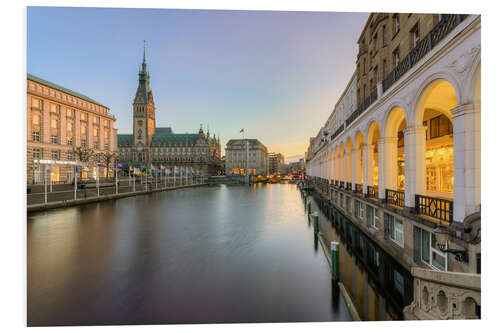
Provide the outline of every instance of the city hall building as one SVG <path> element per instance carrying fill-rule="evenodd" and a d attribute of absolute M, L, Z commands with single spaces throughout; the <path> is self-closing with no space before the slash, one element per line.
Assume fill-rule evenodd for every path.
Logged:
<path fill-rule="evenodd" d="M 220 140 L 215 135 L 211 136 L 208 129 L 206 135 L 200 125 L 199 133 L 174 133 L 170 127 L 156 127 L 155 114 L 155 106 L 152 91 L 150 85 L 150 78 L 147 68 L 144 48 L 142 68 L 139 74 L 139 83 L 133 103 L 133 134 L 117 134 L 118 152 L 118 159 L 126 171 L 129 167 L 142 168 L 153 166 L 158 167 L 162 165 L 172 170 L 176 167 L 183 168 L 187 167 L 197 173 L 205 175 L 215 175 L 221 171 L 221 155 Z"/>
<path fill-rule="evenodd" d="M 477 15 L 446 15 L 395 13 L 371 13 L 359 37 L 355 72 L 345 91 L 325 124 L 311 140 L 306 155 L 306 171 L 310 181 L 326 195 L 340 214 L 348 218 L 409 270 L 414 266 L 445 272 L 481 273 L 481 240 L 480 235 L 481 213 L 480 155 L 481 149 L 481 18 Z M 418 295 L 428 295 L 414 301 L 412 311 L 422 318 L 429 318 L 434 311 L 443 319 L 471 304 L 481 303 L 479 298 L 455 294 L 446 289 L 429 289 L 431 284 L 422 284 Z M 436 305 L 424 304 L 429 297 L 433 299 L 456 297 L 456 309 L 445 307 L 438 311 Z M 373 257 L 376 251 L 366 254 Z"/>
<path fill-rule="evenodd" d="M 94 100 L 82 94 L 27 73 L 27 184 L 39 184 L 44 183 L 44 179 L 53 183 L 69 183 L 73 181 L 76 158 L 74 151 L 76 147 L 86 147 L 91 149 L 93 153 L 110 153 L 116 150 L 116 131 L 114 127 L 115 117 L 109 112 L 109 108 Z M 84 179 L 93 177 L 97 171 L 96 166 L 88 165 L 82 169 L 80 176 Z M 103 178 L 109 171 L 101 168 L 100 174 Z"/>

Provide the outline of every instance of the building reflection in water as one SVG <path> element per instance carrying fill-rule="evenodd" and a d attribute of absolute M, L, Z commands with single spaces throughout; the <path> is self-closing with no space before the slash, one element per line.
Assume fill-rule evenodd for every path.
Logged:
<path fill-rule="evenodd" d="M 322 236 L 328 245 L 332 241 L 338 241 L 340 245 L 340 278 L 350 295 L 362 320 L 396 320 L 403 319 L 403 308 L 411 303 L 413 295 L 413 280 L 409 271 L 397 262 L 372 241 L 340 212 L 317 197 L 313 201 L 313 211 L 318 211 L 319 217 L 319 228 Z"/>

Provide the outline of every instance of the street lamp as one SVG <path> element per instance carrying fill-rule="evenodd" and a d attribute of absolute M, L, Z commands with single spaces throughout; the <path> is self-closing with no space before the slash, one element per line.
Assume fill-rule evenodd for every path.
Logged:
<path fill-rule="evenodd" d="M 449 248 L 450 242 L 449 237 L 449 233 L 448 229 L 444 228 L 440 225 L 433 230 L 434 235 L 436 239 L 436 244 L 440 251 L 444 253 L 450 253 L 455 255 L 455 259 L 459 262 L 469 262 L 468 251 L 464 250 L 451 249 Z"/>

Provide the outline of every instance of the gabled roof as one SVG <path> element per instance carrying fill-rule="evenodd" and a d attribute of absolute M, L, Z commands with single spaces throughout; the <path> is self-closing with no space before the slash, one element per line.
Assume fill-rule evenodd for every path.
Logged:
<path fill-rule="evenodd" d="M 51 82 L 38 77 L 31 74 L 27 73 L 27 79 L 47 86 L 64 92 L 75 97 L 80 98 L 89 102 L 92 103 L 102 106 L 108 109 L 110 109 L 109 108 L 94 100 L 84 95 L 71 90 Z"/>

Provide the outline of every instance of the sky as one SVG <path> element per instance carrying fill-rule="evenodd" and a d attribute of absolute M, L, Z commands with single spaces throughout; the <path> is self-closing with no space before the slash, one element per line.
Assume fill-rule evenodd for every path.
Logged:
<path fill-rule="evenodd" d="M 115 125 L 119 134 L 132 133 L 132 104 L 138 84 L 138 73 L 142 60 L 144 40 L 146 40 L 146 58 L 156 109 L 156 127 L 171 127 L 175 133 L 197 133 L 201 124 L 220 137 L 222 149 L 229 139 L 241 138 L 240 130 L 244 128 L 244 137 L 258 139 L 272 152 L 282 152 L 288 162 L 297 160 L 304 155 L 311 137 L 316 135 L 329 116 L 355 69 L 358 38 L 370 13 L 204 10 L 56 7 L 27 7 L 27 69 L 29 73 L 83 94 L 110 108 L 110 112 L 117 118 Z"/>

